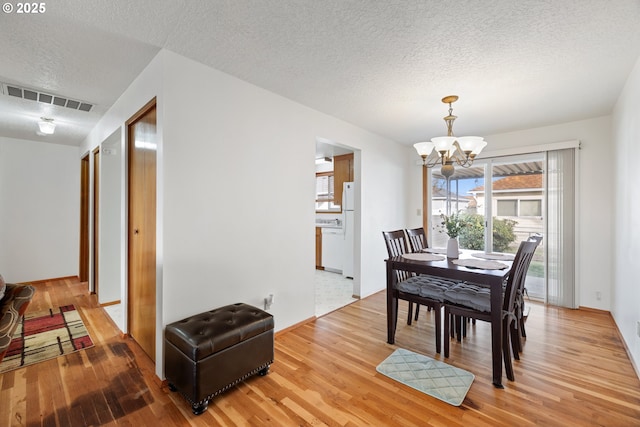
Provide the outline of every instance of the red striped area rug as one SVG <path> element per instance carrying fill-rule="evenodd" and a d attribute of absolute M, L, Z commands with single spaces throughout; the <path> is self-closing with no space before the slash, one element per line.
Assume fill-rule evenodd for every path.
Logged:
<path fill-rule="evenodd" d="M 41 312 L 26 313 L 21 323 L 16 330 L 7 353 L 0 364 L 0 373 L 54 358 L 77 351 L 92 347 L 93 343 L 79 313 L 73 305 L 67 305 Z"/>

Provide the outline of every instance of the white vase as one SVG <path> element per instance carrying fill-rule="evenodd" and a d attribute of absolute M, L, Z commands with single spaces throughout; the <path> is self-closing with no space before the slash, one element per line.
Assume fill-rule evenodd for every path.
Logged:
<path fill-rule="evenodd" d="M 459 244 L 457 238 L 449 238 L 448 242 L 447 243 L 447 257 L 450 258 L 457 259 L 459 256 Z"/>

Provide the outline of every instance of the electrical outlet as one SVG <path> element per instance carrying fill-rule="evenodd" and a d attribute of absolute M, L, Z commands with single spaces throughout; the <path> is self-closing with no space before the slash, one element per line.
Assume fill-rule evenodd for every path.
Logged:
<path fill-rule="evenodd" d="M 274 301 L 274 297 L 273 294 L 268 294 L 270 295 L 266 298 L 264 298 L 264 310 L 266 310 L 270 309 Z"/>
<path fill-rule="evenodd" d="M 640 321 L 637 321 L 637 336 L 640 337 Z"/>
<path fill-rule="evenodd" d="M 597 290 L 596 295 L 597 300 L 601 300 L 601 298 L 602 296 L 600 291 L 598 291 Z"/>

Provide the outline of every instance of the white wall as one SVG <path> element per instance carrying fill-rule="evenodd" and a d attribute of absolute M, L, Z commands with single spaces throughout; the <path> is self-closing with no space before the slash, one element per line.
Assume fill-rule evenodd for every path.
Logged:
<path fill-rule="evenodd" d="M 527 130 L 485 136 L 488 145 L 483 153 L 483 157 L 491 157 L 491 152 L 575 140 L 581 141 L 581 148 L 579 152 L 579 199 L 578 214 L 579 226 L 577 238 L 578 242 L 577 258 L 578 264 L 577 291 L 578 305 L 607 311 L 611 309 L 612 288 L 613 238 L 613 210 L 614 202 L 613 193 L 614 183 L 612 161 L 611 118 L 608 116 Z M 412 209 L 420 205 L 418 182 L 421 182 L 421 171 L 417 168 L 413 177 Z M 411 156 L 415 161 L 418 157 L 414 149 Z M 602 297 L 599 301 L 596 296 L 596 292 L 601 292 Z"/>
<path fill-rule="evenodd" d="M 95 147 L 153 96 L 158 96 L 158 132 L 160 141 L 158 149 L 158 308 L 156 373 L 162 377 L 163 366 L 162 339 L 164 326 L 181 318 L 229 303 L 244 302 L 261 307 L 265 296 L 274 293 L 275 302 L 270 311 L 275 315 L 276 331 L 314 317 L 315 221 L 315 143 L 318 136 L 355 149 L 360 158 L 356 165 L 361 184 L 356 207 L 360 209 L 361 234 L 356 233 L 356 244 L 362 255 L 355 263 L 363 297 L 384 288 L 386 252 L 381 233 L 383 229 L 404 227 L 408 173 L 406 167 L 407 148 L 168 51 L 161 51 L 106 115 L 84 143 L 83 152 Z"/>
<path fill-rule="evenodd" d="M 638 374 L 640 377 L 640 339 L 636 332 L 637 322 L 640 322 L 640 281 L 638 277 L 638 262 L 640 255 L 640 171 L 638 164 L 640 152 L 640 58 L 631 74 L 614 110 L 612 126 L 614 139 L 615 167 L 613 171 L 615 178 L 613 190 L 615 194 L 613 225 L 614 244 L 613 251 L 615 256 L 612 299 L 612 313 L 634 362 Z"/>
<path fill-rule="evenodd" d="M 121 222 L 118 230 L 110 229 L 115 233 L 120 233 L 120 251 L 118 255 L 113 255 L 111 251 L 99 254 L 99 265 L 110 265 L 110 276 L 107 280 L 117 276 L 115 270 L 119 270 L 119 280 L 117 285 L 120 289 L 120 300 L 123 306 L 122 312 L 127 313 L 126 263 L 127 259 L 126 248 L 127 244 L 126 235 L 127 226 L 126 219 L 126 144 L 125 146 L 127 128 L 124 123 L 156 96 L 157 100 L 157 125 L 159 146 L 162 147 L 162 75 L 162 60 L 161 56 L 156 56 L 120 97 L 92 130 L 79 149 L 82 154 L 90 152 L 104 141 L 112 142 L 113 134 L 120 132 L 120 173 L 119 184 L 101 182 L 103 190 L 101 197 L 112 200 L 113 195 L 107 193 L 120 186 L 119 196 L 120 200 L 120 214 Z M 157 252 L 158 260 L 156 284 L 158 298 L 157 307 L 156 329 L 159 333 L 155 342 L 162 343 L 163 328 L 161 307 L 162 263 L 162 231 L 159 227 L 157 235 Z M 162 368 L 162 358 L 158 358 L 162 353 L 161 343 L 156 350 L 157 369 Z M 158 180 L 158 204 L 161 200 L 163 184 L 160 176 Z M 162 219 L 162 208 L 158 205 L 157 212 L 158 220 Z M 126 317 L 121 322 L 126 333 L 128 327 Z M 158 174 L 162 172 L 162 165 L 158 164 Z M 102 284 L 112 288 L 113 284 L 106 282 Z M 93 174 L 90 174 L 92 183 L 90 188 L 93 188 Z M 114 256 L 120 256 L 116 260 Z M 115 228 L 114 223 L 110 226 Z"/>
<path fill-rule="evenodd" d="M 124 177 L 123 166 L 124 153 L 122 149 L 121 129 L 116 129 L 106 140 L 101 143 L 99 171 L 100 175 L 99 190 L 98 240 L 99 244 L 98 257 L 98 301 L 102 304 L 115 302 L 121 300 L 121 279 L 122 271 L 121 254 L 124 243 L 123 239 L 122 226 L 125 222 L 122 193 Z"/>
<path fill-rule="evenodd" d="M 77 147 L 0 137 L 0 259 L 1 273 L 7 282 L 22 282 L 78 275 L 79 260 L 80 160 Z"/>
<path fill-rule="evenodd" d="M 404 226 L 406 177 L 404 147 L 242 81 L 169 52 L 165 52 L 165 126 L 164 130 L 165 202 L 164 310 L 167 324 L 189 314 L 225 304 L 242 301 L 260 306 L 264 297 L 273 292 L 277 301 L 272 308 L 278 328 L 287 327 L 314 315 L 314 295 L 313 282 L 315 251 L 313 194 L 315 186 L 315 143 L 317 136 L 361 151 L 361 246 L 362 250 L 361 295 L 366 296 L 385 287 L 384 262 L 386 252 L 380 231 L 392 226 Z M 184 291 L 187 285 L 200 297 L 194 300 L 193 293 Z"/>

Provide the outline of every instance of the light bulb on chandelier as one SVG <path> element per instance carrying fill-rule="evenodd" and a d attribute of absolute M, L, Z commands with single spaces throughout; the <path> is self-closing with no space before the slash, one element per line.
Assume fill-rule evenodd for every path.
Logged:
<path fill-rule="evenodd" d="M 453 123 L 457 117 L 453 115 L 452 103 L 458 100 L 458 95 L 445 96 L 442 100 L 443 103 L 449 104 L 449 114 L 444 119 L 447 125 L 447 136 L 431 138 L 431 141 L 415 143 L 414 147 L 423 160 L 423 165 L 429 168 L 433 167 L 438 164 L 441 164 L 441 174 L 448 180 L 455 172 L 454 162 L 462 167 L 471 167 L 475 158 L 488 143 L 481 137 L 473 136 L 455 137 L 453 133 Z"/>

